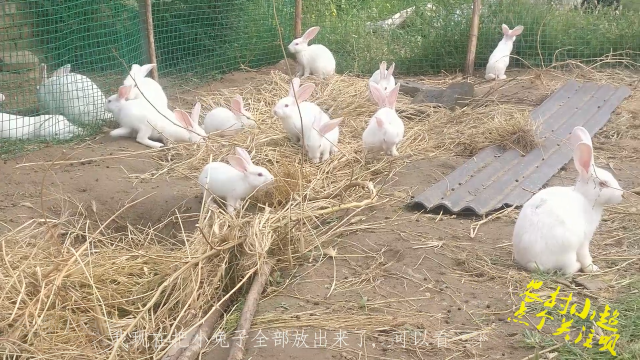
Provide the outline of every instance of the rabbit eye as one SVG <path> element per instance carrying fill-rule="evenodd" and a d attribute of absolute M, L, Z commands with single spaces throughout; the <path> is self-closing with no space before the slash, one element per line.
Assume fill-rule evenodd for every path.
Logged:
<path fill-rule="evenodd" d="M 285 108 L 290 106 L 287 104 L 284 105 Z"/>
<path fill-rule="evenodd" d="M 263 173 L 259 172 L 261 173 L 258 173 L 258 176 L 261 177 L 263 176 Z"/>
<path fill-rule="evenodd" d="M 608 184 L 604 181 L 600 181 L 599 184 L 600 187 L 608 187 Z"/>

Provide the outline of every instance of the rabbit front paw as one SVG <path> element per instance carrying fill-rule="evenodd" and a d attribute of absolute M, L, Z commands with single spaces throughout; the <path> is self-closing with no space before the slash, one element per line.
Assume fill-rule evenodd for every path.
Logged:
<path fill-rule="evenodd" d="M 583 272 L 587 273 L 591 273 L 598 272 L 600 271 L 599 267 L 592 263 L 587 266 L 582 268 Z"/>

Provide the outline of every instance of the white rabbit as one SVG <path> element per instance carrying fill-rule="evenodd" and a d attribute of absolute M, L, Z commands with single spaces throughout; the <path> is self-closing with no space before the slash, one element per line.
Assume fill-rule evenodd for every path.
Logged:
<path fill-rule="evenodd" d="M 311 83 L 300 86 L 300 78 L 294 78 L 289 88 L 289 92 L 288 96 L 280 100 L 273 109 L 274 115 L 280 119 L 286 132 L 294 143 L 298 144 L 302 144 L 302 134 L 303 132 L 302 123 L 313 122 L 316 117 L 324 115 L 324 120 L 329 120 L 329 117 L 315 104 L 304 100 L 308 99 L 315 88 L 315 85 Z M 297 99 L 299 106 L 296 106 L 296 99 Z M 301 123 L 301 113 L 303 121 Z"/>
<path fill-rule="evenodd" d="M 51 78 L 47 78 L 46 69 L 46 64 L 41 64 L 41 83 L 37 88 L 37 98 L 39 105 L 40 111 L 47 114 L 62 115 L 75 125 L 81 127 L 92 125 L 102 122 L 110 118 L 110 115 L 105 111 L 104 106 L 105 96 L 97 85 L 92 82 L 88 77 L 75 73 L 71 73 L 71 66 L 68 64 L 60 68 L 53 73 Z"/>
<path fill-rule="evenodd" d="M 367 127 L 363 133 L 362 137 L 365 153 L 370 152 L 377 152 L 384 151 L 387 155 L 398 156 L 397 146 L 402 140 L 404 136 L 404 124 L 395 111 L 395 107 L 400 85 L 396 85 L 387 95 L 379 85 L 373 83 L 369 83 L 371 94 L 378 104 L 379 108 L 370 120 Z"/>
<path fill-rule="evenodd" d="M 545 271 L 559 270 L 567 274 L 573 274 L 581 269 L 585 272 L 594 272 L 600 270 L 593 264 L 589 249 L 592 237 L 600 221 L 604 205 L 619 204 L 622 200 L 623 192 L 615 178 L 606 170 L 596 167 L 594 163 L 592 142 L 588 133 L 583 127 L 575 127 L 571 135 L 570 141 L 574 151 L 573 160 L 578 173 L 576 185 L 572 187 L 549 187 L 539 192 L 525 203 L 516 222 L 513 235 L 513 249 L 516 262 L 530 271 L 540 270 Z"/>
<path fill-rule="evenodd" d="M 197 121 L 192 121 L 190 116 L 182 110 L 177 109 L 172 112 L 168 109 L 156 109 L 143 99 L 127 100 L 133 86 L 121 86 L 117 94 L 110 97 L 106 100 L 105 108 L 114 115 L 121 127 L 110 132 L 112 137 L 127 137 L 136 136 L 136 140 L 142 144 L 154 148 L 158 148 L 163 146 L 161 142 L 150 140 L 168 139 L 175 142 L 201 142 L 206 135 L 203 129 L 198 125 Z M 196 103 L 192 115 L 199 116 L 200 104 Z"/>
<path fill-rule="evenodd" d="M 313 120 L 313 122 L 304 122 L 304 145 L 310 160 L 314 163 L 323 162 L 336 152 L 339 135 L 339 130 L 338 126 L 342 119 L 342 118 L 331 120 L 329 118 L 326 114 L 322 113 Z"/>
<path fill-rule="evenodd" d="M 321 28 L 316 26 L 307 30 L 301 38 L 294 39 L 288 46 L 289 51 L 296 56 L 297 62 L 297 77 L 305 77 L 309 75 L 316 75 L 322 78 L 335 74 L 336 62 L 334 57 L 330 50 L 321 44 L 314 44 L 309 46 L 308 42 L 316 36 Z"/>
<path fill-rule="evenodd" d="M 161 85 L 151 78 L 146 78 L 147 75 L 157 64 L 148 64 L 141 66 L 137 64 L 133 64 L 129 74 L 126 78 L 123 83 L 124 86 L 132 86 L 133 88 L 127 100 L 141 99 L 150 101 L 156 108 L 168 108 L 168 99 L 161 86 Z"/>
<path fill-rule="evenodd" d="M 387 71 L 387 65 L 385 61 L 380 63 L 379 70 L 375 71 L 369 80 L 369 83 L 374 83 L 380 86 L 385 92 L 385 93 L 389 93 L 395 86 L 395 80 L 393 76 L 393 72 L 395 67 L 395 63 L 394 62 Z"/>
<path fill-rule="evenodd" d="M 200 175 L 198 180 L 200 185 L 205 189 L 203 201 L 215 206 L 215 204 L 210 197 L 211 194 L 226 202 L 226 209 L 231 215 L 241 206 L 242 200 L 250 195 L 260 187 L 269 183 L 275 179 L 265 168 L 253 164 L 249 155 L 244 149 L 236 147 L 236 155 L 232 155 L 228 156 L 228 160 L 231 166 L 221 162 L 213 162 L 206 165 Z"/>
<path fill-rule="evenodd" d="M 204 129 L 207 134 L 214 132 L 216 132 L 220 135 L 234 135 L 246 128 L 252 128 L 256 126 L 256 124 L 251 115 L 244 107 L 243 100 L 240 95 L 236 95 L 230 102 L 230 109 L 222 107 L 215 108 L 207 114 L 204 120 Z"/>
<path fill-rule="evenodd" d="M 504 36 L 490 56 L 487 65 L 485 79 L 487 80 L 502 79 L 506 79 L 505 72 L 509 63 L 510 55 L 512 51 L 514 42 L 517 36 L 521 34 L 524 28 L 523 26 L 519 25 L 510 31 L 507 25 L 503 24 L 502 29 Z"/>
<path fill-rule="evenodd" d="M 51 140 L 56 139 L 65 140 L 71 138 L 72 136 L 81 134 L 84 132 L 72 124 L 62 115 L 43 115 L 31 117 L 14 115 L 5 113 L 0 113 L 0 138 L 7 139 L 22 139 L 27 140 L 42 139 Z"/>
<path fill-rule="evenodd" d="M 83 132 L 69 122 L 63 115 L 44 115 L 31 117 L 15 115 L 6 113 L 0 113 L 0 138 L 9 139 L 45 139 L 49 140 L 58 139 L 65 140 Z M 5 96 L 0 93 L 0 102 L 5 101 Z"/>

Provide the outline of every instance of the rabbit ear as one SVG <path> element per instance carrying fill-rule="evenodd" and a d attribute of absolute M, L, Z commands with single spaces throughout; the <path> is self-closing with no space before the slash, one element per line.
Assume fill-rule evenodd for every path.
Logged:
<path fill-rule="evenodd" d="M 509 32 L 509 35 L 512 36 L 517 36 L 521 34 L 524 29 L 524 27 L 520 25 L 517 26 Z"/>
<path fill-rule="evenodd" d="M 241 157 L 233 155 L 231 155 L 227 158 L 230 165 L 237 170 L 243 173 L 247 172 L 249 167 L 248 165 Z"/>
<path fill-rule="evenodd" d="M 587 130 L 583 127 L 578 126 L 574 128 L 570 136 L 570 144 L 572 148 L 575 148 L 580 142 L 584 142 L 591 145 L 592 143 L 591 138 Z"/>
<path fill-rule="evenodd" d="M 251 157 L 245 149 L 238 147 L 235 148 L 235 149 L 237 156 L 238 156 L 244 160 L 247 164 L 251 165 L 252 163 Z"/>
<path fill-rule="evenodd" d="M 370 81 L 369 85 L 372 96 L 378 105 L 380 107 L 384 107 L 386 103 L 386 95 L 380 86 Z"/>
<path fill-rule="evenodd" d="M 230 108 L 233 113 L 237 116 L 241 116 L 243 115 L 242 110 L 243 105 L 242 103 L 242 99 L 239 95 L 230 100 Z"/>
<path fill-rule="evenodd" d="M 239 95 L 237 95 L 238 100 L 239 99 L 241 106 L 241 112 L 246 118 L 254 120 L 253 119 L 253 118 L 250 112 L 249 112 L 245 109 L 243 100 L 241 96 Z"/>
<path fill-rule="evenodd" d="M 319 131 L 320 128 L 322 124 L 322 121 L 320 117 L 319 116 L 315 116 L 313 121 L 312 123 L 312 127 L 317 130 Z"/>
<path fill-rule="evenodd" d="M 314 38 L 316 36 L 320 29 L 321 28 L 317 26 L 309 29 L 308 29 L 302 37 L 303 40 L 307 42 Z"/>
<path fill-rule="evenodd" d="M 129 95 L 131 91 L 132 87 L 130 86 L 120 86 L 118 90 L 118 97 L 121 99 L 126 99 Z"/>
<path fill-rule="evenodd" d="M 296 92 L 296 96 L 297 100 L 299 103 L 304 101 L 308 99 L 312 93 L 315 88 L 315 84 L 309 83 L 300 87 Z"/>
<path fill-rule="evenodd" d="M 591 147 L 591 164 L 594 164 L 593 150 L 592 141 L 590 135 L 586 129 L 579 126 L 574 128 L 571 134 L 570 139 L 570 145 L 574 150 L 574 154 L 579 144 L 582 143 L 586 144 Z M 575 154 L 574 159 L 575 161 Z"/>
<path fill-rule="evenodd" d="M 397 84 L 389 93 L 387 96 L 387 101 L 386 103 L 387 107 L 392 108 L 390 109 L 395 109 L 396 102 L 397 98 L 399 92 L 400 84 Z"/>
<path fill-rule="evenodd" d="M 54 71 L 51 77 L 56 77 L 64 75 L 65 70 L 65 66 L 63 66 Z"/>
<path fill-rule="evenodd" d="M 146 76 L 156 65 L 157 64 L 147 64 L 142 66 L 137 71 L 137 72 L 142 78 Z"/>
<path fill-rule="evenodd" d="M 593 150 L 591 144 L 585 142 L 581 142 L 577 144 L 574 150 L 574 164 L 580 175 L 580 176 L 584 178 L 589 176 L 592 172 L 593 158 Z"/>
<path fill-rule="evenodd" d="M 344 118 L 339 118 L 337 119 L 331 120 L 327 122 L 321 124 L 318 130 L 323 136 L 327 135 L 330 132 L 336 128 L 342 120 Z"/>
<path fill-rule="evenodd" d="M 380 69 L 379 67 L 380 75 L 380 79 L 384 79 L 386 76 L 386 70 L 387 66 L 386 61 L 382 61 L 380 64 Z"/>
<path fill-rule="evenodd" d="M 193 124 L 191 119 L 189 115 L 184 111 L 179 109 L 174 109 L 174 114 L 177 120 L 185 127 L 189 129 L 193 129 Z"/>
<path fill-rule="evenodd" d="M 292 84 L 290 84 L 289 91 L 289 96 L 292 97 L 294 96 L 295 91 L 297 91 L 299 89 L 300 85 L 300 79 L 297 77 L 296 77 L 292 79 Z"/>
<path fill-rule="evenodd" d="M 67 75 L 70 74 L 71 70 L 71 65 L 69 64 L 67 64 L 62 67 L 63 75 Z"/>
<path fill-rule="evenodd" d="M 508 26 L 506 24 L 502 24 L 502 31 L 505 36 L 508 35 L 509 35 L 509 31 L 510 31 Z"/>
<path fill-rule="evenodd" d="M 197 101 L 193 108 L 190 116 L 193 121 L 198 122 L 201 109 L 201 103 Z"/>
<path fill-rule="evenodd" d="M 47 75 L 46 64 L 42 64 L 40 65 L 41 77 L 41 84 L 45 82 L 47 79 Z"/>
<path fill-rule="evenodd" d="M 392 76 L 395 66 L 395 63 L 392 63 L 392 64 L 389 68 L 386 74 L 386 77 L 388 77 Z"/>
<path fill-rule="evenodd" d="M 379 128 L 383 128 L 385 124 L 384 119 L 378 116 L 375 116 L 376 123 Z"/>

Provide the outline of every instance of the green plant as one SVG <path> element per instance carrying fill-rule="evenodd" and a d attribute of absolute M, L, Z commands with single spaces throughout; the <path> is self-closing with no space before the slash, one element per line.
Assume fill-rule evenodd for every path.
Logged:
<path fill-rule="evenodd" d="M 398 73 L 416 75 L 443 71 L 452 72 L 461 70 L 466 59 L 471 13 L 471 1 L 430 1 L 433 7 L 427 8 L 422 1 L 400 1 L 372 0 L 353 1 L 347 5 L 337 6 L 335 0 L 320 0 L 304 3 L 304 27 L 321 26 L 321 31 L 314 42 L 321 43 L 330 48 L 335 55 L 339 72 L 348 71 L 363 74 L 372 74 L 380 61 L 395 62 Z M 640 50 L 640 19 L 634 11 L 622 11 L 618 15 L 609 7 L 595 13 L 574 9 L 562 9 L 550 4 L 523 0 L 485 2 L 482 9 L 475 67 L 481 68 L 485 66 L 489 56 L 502 37 L 500 26 L 504 23 L 510 26 L 523 25 L 526 31 L 516 40 L 511 67 L 533 66 L 538 67 L 568 60 L 579 60 L 599 58 L 612 52 L 627 51 L 632 60 L 640 61 L 640 54 L 632 52 Z M 389 19 L 392 15 L 413 6 L 415 10 L 400 26 L 390 29 L 370 26 L 366 23 Z"/>

